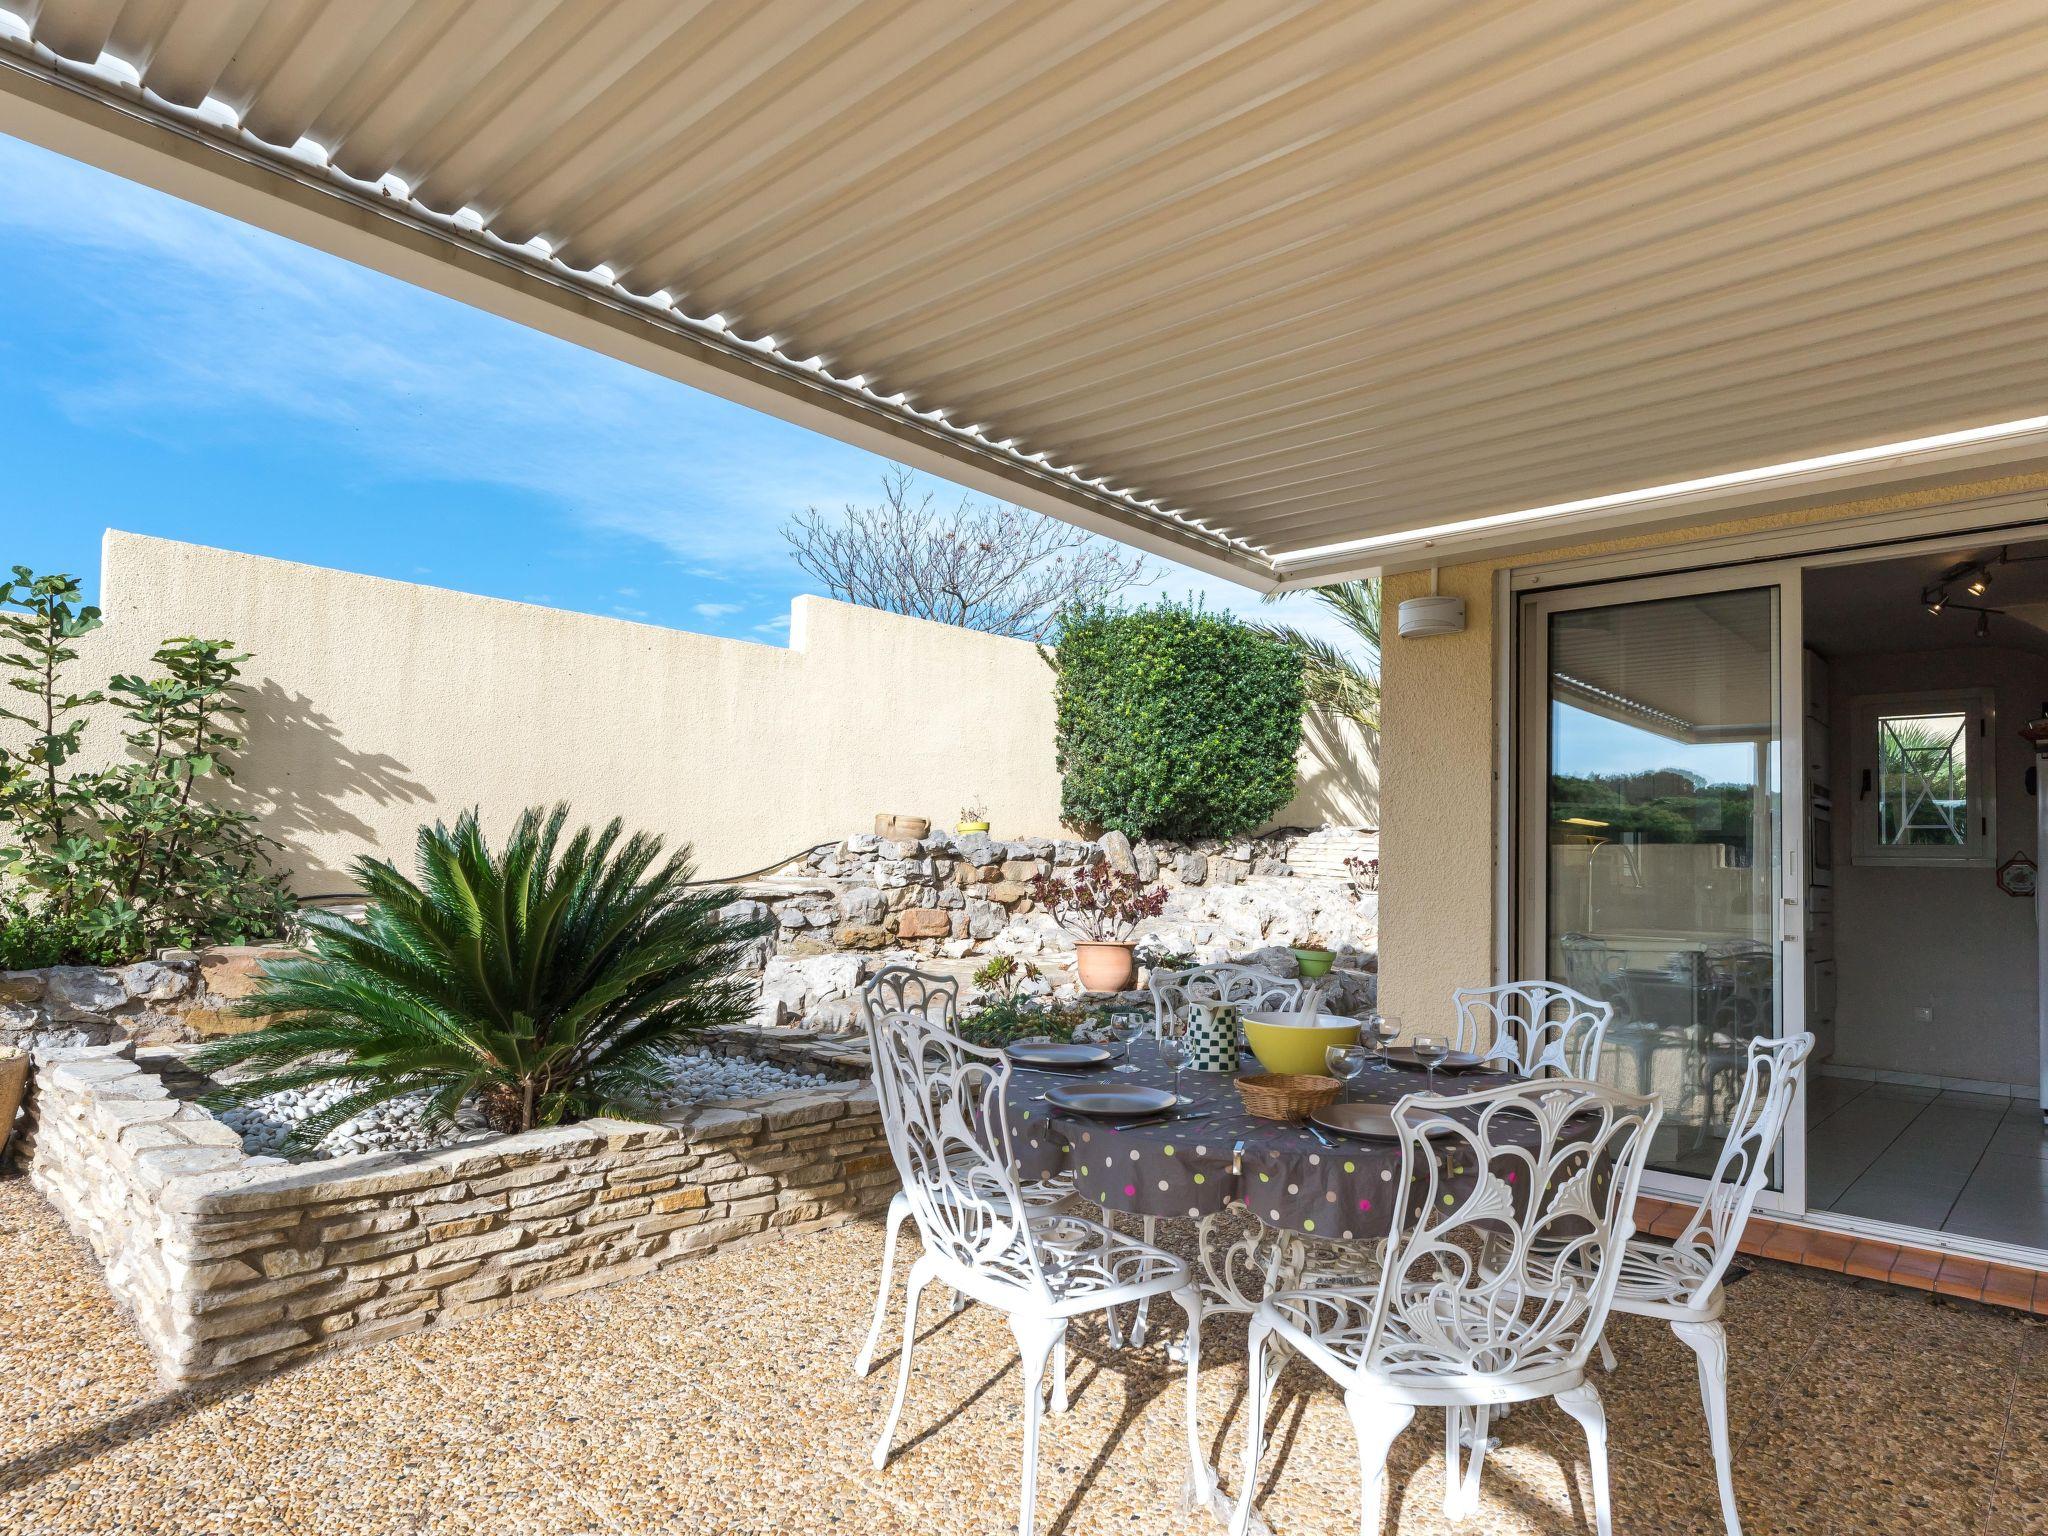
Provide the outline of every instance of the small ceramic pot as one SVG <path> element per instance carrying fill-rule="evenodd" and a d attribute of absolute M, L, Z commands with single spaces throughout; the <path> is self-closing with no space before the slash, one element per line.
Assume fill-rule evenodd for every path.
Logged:
<path fill-rule="evenodd" d="M 1335 953 L 1327 949 L 1295 947 L 1291 951 L 1298 963 L 1299 974 L 1305 978 L 1323 977 L 1329 973 L 1334 963 Z"/>
<path fill-rule="evenodd" d="M 1128 989 L 1134 983 L 1136 968 L 1133 943 L 1077 941 L 1075 945 L 1077 974 L 1084 990 L 1097 993 L 1118 992 Z"/>
<path fill-rule="evenodd" d="M 990 824 L 985 821 L 961 821 L 956 824 L 956 834 L 964 836 L 986 834 L 990 829 Z"/>

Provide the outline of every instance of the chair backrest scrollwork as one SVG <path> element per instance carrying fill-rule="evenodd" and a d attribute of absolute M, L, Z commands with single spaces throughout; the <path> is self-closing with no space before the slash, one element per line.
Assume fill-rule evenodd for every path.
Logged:
<path fill-rule="evenodd" d="M 1768 1179 L 1769 1166 L 1816 1037 L 1802 1032 L 1782 1038 L 1760 1037 L 1749 1042 L 1743 1087 L 1729 1119 L 1729 1130 L 1708 1189 L 1686 1227 L 1674 1239 L 1674 1248 L 1693 1250 L 1704 1262 L 1704 1277 L 1690 1300 L 1698 1301 L 1719 1282 L 1733 1258 L 1757 1198 Z"/>
<path fill-rule="evenodd" d="M 1545 981 L 1516 981 L 1493 987 L 1456 989 L 1453 996 L 1457 1011 L 1456 1050 L 1478 1052 L 1488 1059 L 1504 1062 L 1518 1075 L 1530 1079 L 1551 1070 L 1561 1076 L 1588 1081 L 1595 1080 L 1605 1033 L 1615 1008 L 1564 985 Z"/>
<path fill-rule="evenodd" d="M 953 978 L 921 972 L 907 965 L 893 964 L 881 969 L 861 987 L 862 1010 L 864 1018 L 872 1013 L 913 1012 L 936 1019 L 949 1027 L 957 1021 L 959 1010 L 959 986 Z"/>
<path fill-rule="evenodd" d="M 1154 1003 L 1156 1025 L 1164 1032 L 1176 1027 L 1190 1003 L 1221 1003 L 1233 1005 L 1244 1011 L 1298 1011 L 1305 985 L 1296 979 L 1277 976 L 1249 965 L 1219 964 L 1176 971 L 1154 969 L 1150 974 L 1149 986 Z"/>
<path fill-rule="evenodd" d="M 1412 1222 L 1397 1224 L 1367 1329 L 1364 1358 L 1389 1375 L 1481 1391 L 1584 1367 L 1612 1302 L 1638 1188 L 1661 1109 L 1655 1099 L 1576 1079 L 1542 1079 L 1459 1096 L 1408 1096 L 1392 1112 L 1402 1143 L 1401 1186 L 1410 1193 Z"/>

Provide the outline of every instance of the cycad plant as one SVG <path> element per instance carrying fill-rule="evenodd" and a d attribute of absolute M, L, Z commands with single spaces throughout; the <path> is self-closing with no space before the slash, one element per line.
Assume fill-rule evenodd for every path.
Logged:
<path fill-rule="evenodd" d="M 265 1028 L 211 1045 L 196 1058 L 201 1070 L 255 1069 L 225 1092 L 240 1099 L 325 1083 L 345 1083 L 351 1092 L 295 1128 L 293 1143 L 310 1147 L 340 1124 L 390 1099 L 425 1091 L 428 1124 L 447 1124 L 464 1102 L 474 1102 L 495 1128 L 513 1132 L 599 1114 L 632 1114 L 664 1086 L 666 1058 L 683 1039 L 711 1027 L 742 1022 L 753 1009 L 753 988 L 734 973 L 767 925 L 722 918 L 731 891 L 693 887 L 689 849 L 662 859 L 659 838 L 623 835 L 619 821 L 563 839 L 567 809 L 526 810 L 499 851 L 487 845 L 474 811 L 418 834 L 417 884 L 384 860 L 360 859 L 354 871 L 370 903 L 361 922 L 325 913 L 307 914 L 309 959 L 273 964 L 244 1011 L 273 1020 Z"/>
<path fill-rule="evenodd" d="M 1302 659 L 1304 695 L 1309 705 L 1351 718 L 1377 730 L 1380 704 L 1381 588 L 1378 580 L 1360 579 L 1314 588 L 1309 595 L 1336 615 L 1352 633 L 1363 661 L 1332 643 L 1285 624 L 1255 624 L 1251 627 L 1291 647 Z"/>

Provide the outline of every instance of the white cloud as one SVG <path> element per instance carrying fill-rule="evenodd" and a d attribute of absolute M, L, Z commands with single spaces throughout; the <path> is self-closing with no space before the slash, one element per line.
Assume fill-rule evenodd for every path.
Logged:
<path fill-rule="evenodd" d="M 60 406 L 77 419 L 182 444 L 199 431 L 246 435 L 280 411 L 361 440 L 363 472 L 494 484 L 557 505 L 587 527 L 651 540 L 677 560 L 723 574 L 787 569 L 779 522 L 813 502 L 827 504 L 869 493 L 882 461 L 658 377 L 10 139 L 0 138 L 0 224 L 75 253 L 78 276 L 104 304 L 105 332 L 83 339 L 79 365 L 51 387 Z"/>
<path fill-rule="evenodd" d="M 693 605 L 693 611 L 699 616 L 708 620 L 714 620 L 740 611 L 742 605 L 734 603 L 712 602 L 701 602 Z"/>

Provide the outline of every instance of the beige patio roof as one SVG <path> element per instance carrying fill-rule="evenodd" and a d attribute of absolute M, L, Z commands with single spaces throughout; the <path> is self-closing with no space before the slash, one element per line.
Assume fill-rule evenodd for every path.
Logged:
<path fill-rule="evenodd" d="M 1262 586 L 1554 542 L 1571 535 L 2043 458 L 2048 395 L 2048 155 L 2048 12 L 2035 0 L 1957 4 L 1385 0 L 1364 4 L 909 0 L 0 0 L 0 129 L 954 478 Z M 1815 465 L 1803 461 L 2024 419 L 2028 428 Z"/>

